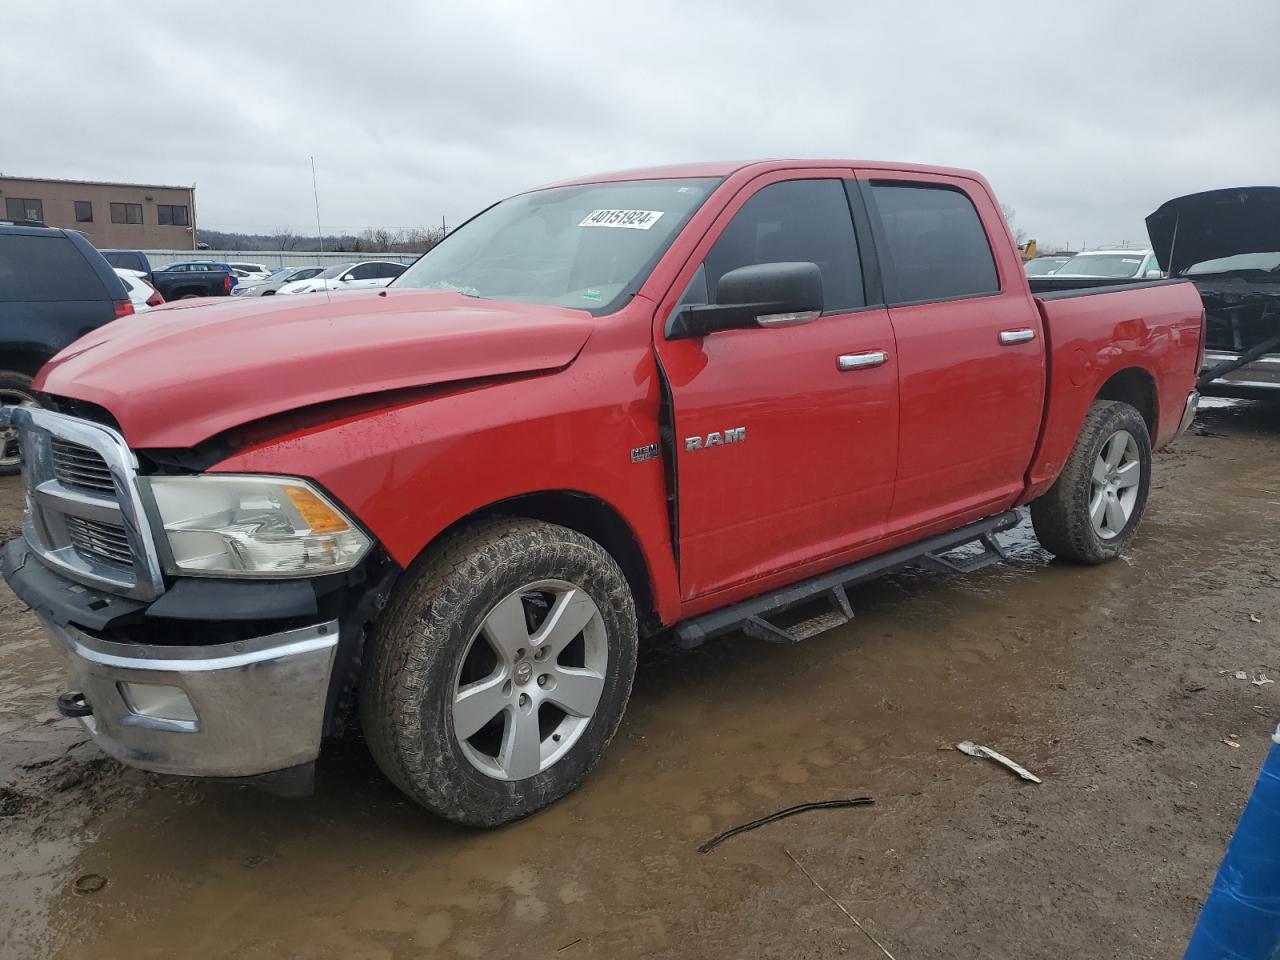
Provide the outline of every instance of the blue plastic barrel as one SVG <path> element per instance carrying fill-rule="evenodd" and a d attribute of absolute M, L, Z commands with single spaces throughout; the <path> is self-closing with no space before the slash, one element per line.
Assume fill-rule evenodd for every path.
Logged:
<path fill-rule="evenodd" d="M 1186 960 L 1280 960 L 1280 732 L 1278 728 L 1252 794 L 1242 814 L 1185 953 Z"/>

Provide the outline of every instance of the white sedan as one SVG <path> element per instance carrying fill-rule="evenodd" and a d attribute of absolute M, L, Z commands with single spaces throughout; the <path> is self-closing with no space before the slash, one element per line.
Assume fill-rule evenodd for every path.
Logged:
<path fill-rule="evenodd" d="M 121 278 L 129 297 L 134 313 L 140 313 L 165 303 L 158 290 L 145 279 L 146 275 L 142 272 L 123 268 L 114 268 L 114 272 Z"/>
<path fill-rule="evenodd" d="M 287 284 L 280 288 L 278 294 L 293 294 L 308 293 L 324 290 L 332 291 L 365 288 L 385 287 L 408 268 L 405 264 L 386 261 L 366 261 L 332 266 L 314 278 Z"/>
<path fill-rule="evenodd" d="M 236 262 L 227 262 L 229 266 L 240 276 L 240 283 L 253 283 L 265 281 L 272 273 L 271 269 L 260 263 Z"/>

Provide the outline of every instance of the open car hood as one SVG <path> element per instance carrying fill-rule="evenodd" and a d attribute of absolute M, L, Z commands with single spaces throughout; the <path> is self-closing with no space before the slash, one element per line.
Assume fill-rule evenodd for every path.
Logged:
<path fill-rule="evenodd" d="M 289 297 L 190 300 L 112 322 L 75 342 L 46 365 L 34 381 L 37 390 L 97 404 L 113 414 L 130 445 L 136 448 L 188 448 L 226 430 L 304 407 L 379 393 L 483 378 L 550 371 L 572 363 L 594 328 L 594 319 L 586 312 L 552 306 L 473 299 L 454 293 L 407 290 L 356 291 Z"/>
<path fill-rule="evenodd" d="M 1221 189 L 1188 195 L 1167 201 L 1146 218 L 1148 233 L 1161 268 L 1170 276 L 1177 276 L 1194 264 L 1240 254 L 1280 251 L 1280 186 L 1255 186 Z"/>

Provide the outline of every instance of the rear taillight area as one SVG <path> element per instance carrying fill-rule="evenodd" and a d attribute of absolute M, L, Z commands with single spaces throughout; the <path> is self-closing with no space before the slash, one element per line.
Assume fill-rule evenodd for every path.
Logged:
<path fill-rule="evenodd" d="M 164 304 L 165 300 L 156 287 L 149 282 L 144 280 L 144 281 L 151 290 L 151 294 L 145 302 L 148 307 L 157 307 Z"/>
<path fill-rule="evenodd" d="M 113 301 L 114 315 L 115 320 L 134 314 L 134 309 L 131 301 L 127 299 L 122 300 L 117 300 Z"/>
<path fill-rule="evenodd" d="M 235 283 L 234 278 L 229 274 L 224 275 L 224 292 L 229 295 Z"/>

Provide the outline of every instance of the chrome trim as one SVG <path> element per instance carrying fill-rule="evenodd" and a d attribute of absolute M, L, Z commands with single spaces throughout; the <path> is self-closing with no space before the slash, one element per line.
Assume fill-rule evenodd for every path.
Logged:
<path fill-rule="evenodd" d="M 34 553 L 47 565 L 75 581 L 138 600 L 153 600 L 164 592 L 164 582 L 155 541 L 145 513 L 137 479 L 138 461 L 119 432 L 102 425 L 37 407 L 7 406 L 0 408 L 0 425 L 11 425 L 19 431 L 23 455 L 22 471 L 29 495 L 23 534 Z M 90 449 L 102 458 L 111 475 L 115 494 L 96 494 L 88 488 L 71 488 L 57 480 L 51 445 L 55 437 Z M 77 553 L 65 521 L 66 516 L 121 526 L 133 555 L 131 567 L 105 563 Z"/>
<path fill-rule="evenodd" d="M 876 367 L 883 365 L 888 360 L 888 353 L 882 350 L 874 351 L 856 354 L 845 354 L 837 357 L 837 367 L 839 371 L 844 372 Z"/>
<path fill-rule="evenodd" d="M 1205 363 L 1203 369 L 1207 369 L 1216 364 L 1238 357 L 1240 352 L 1210 350 L 1206 350 L 1204 357 Z M 1275 367 L 1280 368 L 1280 353 L 1275 354 L 1266 354 L 1251 362 L 1247 367 Z"/>
<path fill-rule="evenodd" d="M 758 326 L 762 328 L 776 328 L 806 324 L 815 321 L 822 315 L 820 311 L 813 311 L 791 312 L 785 313 L 758 315 L 756 319 Z"/>
<path fill-rule="evenodd" d="M 1178 428 L 1173 438 L 1175 439 L 1183 434 L 1191 425 L 1194 420 L 1197 411 L 1200 398 L 1200 394 L 1196 391 L 1192 389 L 1187 398 L 1184 407 L 1184 411 Z"/>
<path fill-rule="evenodd" d="M 1021 328 L 1017 329 L 1000 331 L 999 340 L 1001 345 L 1014 345 L 1029 342 L 1035 339 L 1036 333 L 1034 329 L 1030 328 Z"/>
<path fill-rule="evenodd" d="M 194 776 L 247 776 L 266 773 L 314 760 L 319 752 L 332 667 L 339 638 L 337 620 L 275 634 L 206 646 L 144 645 L 110 642 L 44 619 L 70 663 L 69 689 L 82 692 L 93 712 L 80 720 L 101 750 L 125 763 L 156 772 Z M 185 692 L 197 718 L 193 721 L 140 714 L 126 701 L 120 683 L 172 685 Z"/>

